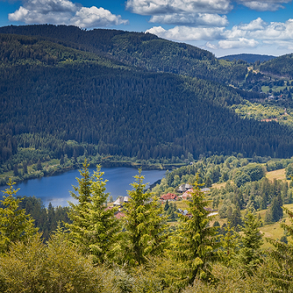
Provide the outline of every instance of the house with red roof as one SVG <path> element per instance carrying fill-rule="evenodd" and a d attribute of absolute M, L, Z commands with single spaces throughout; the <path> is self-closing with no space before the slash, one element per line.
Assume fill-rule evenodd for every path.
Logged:
<path fill-rule="evenodd" d="M 183 200 L 187 200 L 187 199 L 192 197 L 192 195 L 191 195 L 193 192 L 193 188 L 192 188 L 188 190 L 180 196 Z"/>
<path fill-rule="evenodd" d="M 177 195 L 172 193 L 168 193 L 163 195 L 160 197 L 160 200 L 165 201 L 177 201 L 178 199 Z"/>

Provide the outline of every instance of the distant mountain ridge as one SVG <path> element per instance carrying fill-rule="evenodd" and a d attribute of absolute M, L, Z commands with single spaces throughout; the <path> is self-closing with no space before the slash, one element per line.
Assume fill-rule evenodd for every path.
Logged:
<path fill-rule="evenodd" d="M 220 57 L 217 59 L 223 60 L 236 61 L 240 60 L 244 61 L 248 63 L 254 63 L 258 61 L 261 62 L 269 61 L 278 57 L 270 55 L 252 54 L 248 54 L 242 53 L 244 54 L 227 55 L 227 56 Z"/>
<path fill-rule="evenodd" d="M 153 34 L 143 33 L 128 32 L 116 30 L 96 29 L 88 31 L 72 26 L 56 25 L 33 25 L 31 26 L 9 26 L 0 28 L 0 33 L 36 36 L 40 36 L 48 38 L 53 42 L 57 42 L 63 45 L 72 47 L 73 48 L 106 56 L 128 65 L 146 69 L 153 72 L 159 72 L 172 73 L 205 79 L 215 81 L 224 84 L 233 83 L 237 84 L 244 79 L 247 72 L 246 65 L 238 64 L 231 66 L 226 64 L 222 65 L 219 61 L 211 52 L 183 43 L 178 43 L 159 38 Z"/>

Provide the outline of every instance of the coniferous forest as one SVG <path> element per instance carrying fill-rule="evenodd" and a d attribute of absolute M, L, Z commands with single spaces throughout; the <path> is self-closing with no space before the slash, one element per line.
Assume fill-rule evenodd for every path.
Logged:
<path fill-rule="evenodd" d="M 140 160 L 182 158 L 197 158 L 201 155 L 242 153 L 246 158 L 254 155 L 284 158 L 292 156 L 292 128 L 274 121 L 263 123 L 254 119 L 240 118 L 230 106 L 244 104 L 247 100 L 262 99 L 263 95 L 257 92 L 247 90 L 250 84 L 260 79 L 257 74 L 253 80 L 245 62 L 231 62 L 218 60 L 210 53 L 191 46 L 166 41 L 149 34 L 104 30 L 83 31 L 75 27 L 43 25 L 39 26 L 1 27 L 1 35 L 0 122 L 1 126 L 0 141 L 0 150 L 1 173 L 13 170 L 14 166 L 25 162 L 32 166 L 33 162 L 25 150 L 31 149 L 41 162 L 64 157 L 73 158 L 85 155 L 121 156 Z M 276 64 L 285 64 L 277 58 L 260 66 L 268 71 Z M 178 66 L 172 69 L 170 64 Z"/>

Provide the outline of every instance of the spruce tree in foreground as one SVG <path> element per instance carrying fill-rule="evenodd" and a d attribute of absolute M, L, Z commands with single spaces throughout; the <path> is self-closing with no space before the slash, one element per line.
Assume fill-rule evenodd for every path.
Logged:
<path fill-rule="evenodd" d="M 263 243 L 262 236 L 264 236 L 260 233 L 259 228 L 261 225 L 260 221 L 257 218 L 253 213 L 249 211 L 244 219 L 244 226 L 242 229 L 243 234 L 242 241 L 243 247 L 239 250 L 238 261 L 244 266 L 245 272 L 251 275 L 260 263 L 261 261 L 261 253 L 260 248 Z"/>
<path fill-rule="evenodd" d="M 191 216 L 187 216 L 179 214 L 180 218 L 176 233 L 172 238 L 172 248 L 169 252 L 171 258 L 172 257 L 181 264 L 182 269 L 179 273 L 181 276 L 179 287 L 184 287 L 188 284 L 192 284 L 196 278 L 207 281 L 212 277 L 211 268 L 211 264 L 217 257 L 216 248 L 220 245 L 216 241 L 216 227 L 209 227 L 209 212 L 205 208 L 208 204 L 204 197 L 204 193 L 200 191 L 200 185 L 198 182 L 199 178 L 197 173 L 196 177 L 196 181 L 193 186 L 194 186 L 193 192 L 191 193 L 192 199 L 188 204 L 189 206 L 188 211 Z"/>
<path fill-rule="evenodd" d="M 68 215 L 72 223 L 66 223 L 65 226 L 70 230 L 72 238 L 74 242 L 79 244 L 83 253 L 89 253 L 89 246 L 90 244 L 88 240 L 85 236 L 85 232 L 89 227 L 90 223 L 87 221 L 86 217 L 89 212 L 88 205 L 91 199 L 91 181 L 90 174 L 88 169 L 89 165 L 85 159 L 83 165 L 83 169 L 79 171 L 82 178 L 76 178 L 78 182 L 78 186 L 73 186 L 75 192 L 70 192 L 72 197 L 77 200 L 76 204 L 69 202 L 70 207 L 71 207 L 70 211 Z"/>
<path fill-rule="evenodd" d="M 15 197 L 18 190 L 14 190 L 13 187 L 14 182 L 10 179 L 8 183 L 9 188 L 7 188 L 4 192 L 3 200 L 0 200 L 2 204 L 3 208 L 0 208 L 0 252 L 7 252 L 12 243 L 19 241 L 24 241 L 37 232 L 38 229 L 34 227 L 34 220 L 28 215 L 26 213 L 24 209 L 19 209 L 19 205 L 21 201 L 21 198 L 16 199 Z"/>
<path fill-rule="evenodd" d="M 163 214 L 163 208 L 157 197 L 153 196 L 149 191 L 144 192 L 146 186 L 143 182 L 144 176 L 140 175 L 140 170 L 139 175 L 135 176 L 136 182 L 132 184 L 133 190 L 129 192 L 129 202 L 125 204 L 125 217 L 123 218 L 124 230 L 125 228 L 123 243 L 122 241 L 123 253 L 122 257 L 129 265 L 140 265 L 146 263 L 148 257 L 153 256 L 161 256 L 166 245 L 166 236 L 165 232 L 166 224 L 166 218 Z"/>
<path fill-rule="evenodd" d="M 77 204 L 70 203 L 71 209 L 69 216 L 72 221 L 72 224 L 66 224 L 66 227 L 70 230 L 73 241 L 81 247 L 83 253 L 93 255 L 93 261 L 96 263 L 102 263 L 112 258 L 114 254 L 114 250 L 119 234 L 117 233 L 121 226 L 114 216 L 115 208 L 111 209 L 107 209 L 107 203 L 108 193 L 105 193 L 106 187 L 106 181 L 103 181 L 102 177 L 104 173 L 100 171 L 100 166 L 97 167 L 97 171 L 91 177 L 88 168 L 89 166 L 85 160 L 82 171 L 80 171 L 81 179 L 77 179 L 79 183 L 79 186 L 74 188 L 77 193 L 72 193 L 73 197 L 78 200 Z"/>
<path fill-rule="evenodd" d="M 119 248 L 117 244 L 120 237 L 121 223 L 114 217 L 114 213 L 118 210 L 114 208 L 107 209 L 107 200 L 110 193 L 105 193 L 106 189 L 106 179 L 104 182 L 102 178 L 104 173 L 100 171 L 101 167 L 98 166 L 92 177 L 91 184 L 91 200 L 88 204 L 88 213 L 86 216 L 89 226 L 85 233 L 86 238 L 90 239 L 89 248 L 91 253 L 94 257 L 93 259 L 94 263 L 103 263 L 107 260 L 109 261 L 114 258 L 116 249 Z"/>

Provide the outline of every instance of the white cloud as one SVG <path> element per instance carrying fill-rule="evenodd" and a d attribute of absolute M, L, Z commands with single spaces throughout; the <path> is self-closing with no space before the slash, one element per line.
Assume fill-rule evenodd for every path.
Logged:
<path fill-rule="evenodd" d="M 293 0 L 263 0 L 259 1 L 251 0 L 238 0 L 238 4 L 239 3 L 253 10 L 262 11 L 275 11 L 281 8 L 285 8 L 284 7 L 282 4 L 289 2 Z"/>
<path fill-rule="evenodd" d="M 224 29 L 223 27 L 211 28 L 198 28 L 183 26 L 177 26 L 171 29 L 167 30 L 163 29 L 160 25 L 159 27 L 154 27 L 146 31 L 147 32 L 154 34 L 162 38 L 173 40 L 184 41 L 208 40 L 213 40 L 221 38 L 221 34 L 222 34 Z"/>
<path fill-rule="evenodd" d="M 224 37 L 228 39 L 239 38 L 241 37 L 258 39 L 263 40 L 275 40 L 273 41 L 283 40 L 292 41 L 293 37 L 293 19 L 290 19 L 284 23 L 278 22 L 265 23 L 259 18 L 253 21 L 246 25 L 235 26 L 230 30 L 226 30 L 224 33 Z"/>
<path fill-rule="evenodd" d="M 92 6 L 94 7 L 89 8 L 83 7 L 78 11 L 77 11 L 75 15 L 71 20 L 73 23 L 75 25 L 83 28 L 94 27 L 102 26 L 103 27 L 114 25 L 124 24 L 128 22 L 127 21 L 121 19 L 121 16 L 117 16 L 112 14 L 109 10 L 105 10 L 104 8 L 99 8 Z"/>
<path fill-rule="evenodd" d="M 227 30 L 223 33 L 223 37 L 227 40 L 221 40 L 218 45 L 222 48 L 234 48 L 238 46 L 237 44 L 243 44 L 243 47 L 252 47 L 256 46 L 261 43 L 274 45 L 281 46 L 290 50 L 293 46 L 293 19 L 290 19 L 284 23 L 278 22 L 265 23 L 259 18 L 245 25 L 234 26 L 231 30 Z"/>
<path fill-rule="evenodd" d="M 186 14 L 188 13 L 183 13 L 181 14 L 174 14 L 160 15 L 156 15 L 151 18 L 150 22 L 157 23 L 171 24 L 180 25 L 201 26 L 207 27 L 214 26 L 224 26 L 228 25 L 228 21 L 226 16 L 219 16 L 218 14 L 196 13 Z"/>
<path fill-rule="evenodd" d="M 208 41 L 205 45 L 206 47 L 213 50 L 217 50 L 218 48 L 216 45 L 212 44 L 209 42 Z"/>
<path fill-rule="evenodd" d="M 255 48 L 266 44 L 277 46 L 283 49 L 292 50 L 293 46 L 293 19 L 290 19 L 284 23 L 276 22 L 266 23 L 260 17 L 248 23 L 235 26 L 228 30 L 223 27 L 198 28 L 183 26 L 177 26 L 171 29 L 166 30 L 160 26 L 151 28 L 147 32 L 153 33 L 160 37 L 172 40 L 183 41 L 208 41 L 205 46 L 213 50 L 220 49 L 247 48 Z M 217 45 L 214 41 L 218 41 Z"/>
<path fill-rule="evenodd" d="M 267 25 L 266 24 L 260 17 L 252 21 L 248 24 L 242 24 L 238 26 L 241 28 L 241 30 L 252 31 L 256 30 L 260 30 L 265 29 L 263 28 Z"/>
<path fill-rule="evenodd" d="M 35 23 L 44 23 L 59 24 L 74 25 L 86 28 L 91 28 L 101 26 L 101 27 L 128 23 L 127 21 L 121 19 L 121 16 L 114 15 L 109 11 L 102 8 L 93 7 L 89 8 L 83 7 L 66 0 L 25 0 L 18 10 L 8 15 L 9 20 L 14 21 L 19 21 L 30 24 Z"/>
<path fill-rule="evenodd" d="M 259 43 L 259 42 L 253 39 L 240 38 L 237 40 L 220 40 L 218 43 L 220 48 L 224 49 L 245 48 L 256 48 Z"/>
<path fill-rule="evenodd" d="M 193 13 L 225 14 L 228 13 L 232 9 L 232 5 L 230 4 L 230 0 L 127 0 L 126 4 L 126 8 L 130 10 L 135 13 L 142 15 L 159 15 L 179 13 L 179 14 L 184 12 Z"/>

